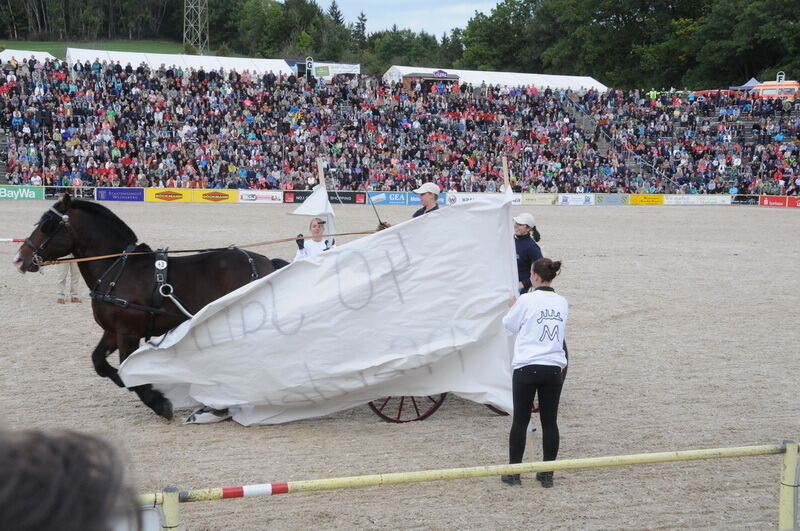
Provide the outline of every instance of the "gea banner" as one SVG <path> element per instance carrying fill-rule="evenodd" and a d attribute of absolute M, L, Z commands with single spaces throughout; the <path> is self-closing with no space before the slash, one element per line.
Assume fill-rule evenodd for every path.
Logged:
<path fill-rule="evenodd" d="M 407 192 L 396 192 L 382 191 L 380 192 L 369 192 L 370 201 L 374 204 L 379 205 L 407 205 Z"/>
<path fill-rule="evenodd" d="M 95 199 L 99 201 L 131 201 L 140 202 L 145 200 L 145 190 L 142 188 L 95 188 Z"/>
<path fill-rule="evenodd" d="M 516 293 L 516 265 L 510 203 L 500 194 L 435 211 L 291 264 L 212 303 L 172 331 L 144 345 L 121 364 L 120 375 L 127 386 L 151 383 L 178 407 L 204 405 L 219 409 L 229 408 L 234 420 L 244 425 L 280 423 L 329 414 L 387 396 L 425 396 L 449 391 L 471 400 L 511 411 L 511 342 L 501 326 L 509 298 Z"/>
<path fill-rule="evenodd" d="M 595 198 L 594 194 L 559 194 L 558 204 L 565 206 L 590 206 L 595 204 Z"/>
<path fill-rule="evenodd" d="M 0 200 L 41 200 L 45 198 L 43 187 L 31 186 L 0 185 Z"/>
<path fill-rule="evenodd" d="M 664 196 L 660 194 L 630 194 L 630 205 L 664 205 Z"/>
<path fill-rule="evenodd" d="M 554 193 L 521 193 L 521 205 L 555 205 L 558 198 L 558 195 Z"/>
<path fill-rule="evenodd" d="M 731 205 L 731 196 L 722 194 L 704 195 L 685 195 L 664 195 L 664 205 Z"/>
<path fill-rule="evenodd" d="M 787 197 L 783 196 L 760 196 L 759 201 L 759 206 L 780 207 L 785 207 L 788 205 L 788 201 Z"/>
<path fill-rule="evenodd" d="M 788 197 L 787 200 L 787 206 L 793 208 L 800 208 L 800 197 L 795 196 L 793 197 Z"/>
<path fill-rule="evenodd" d="M 239 190 L 239 203 L 283 203 L 283 192 L 279 190 Z"/>
<path fill-rule="evenodd" d="M 148 188 L 145 191 L 145 201 L 152 202 L 192 202 L 192 189 L 170 189 Z"/>
<path fill-rule="evenodd" d="M 615 193 L 613 194 L 595 194 L 595 204 L 600 206 L 617 205 L 629 205 L 629 194 L 619 194 Z"/>

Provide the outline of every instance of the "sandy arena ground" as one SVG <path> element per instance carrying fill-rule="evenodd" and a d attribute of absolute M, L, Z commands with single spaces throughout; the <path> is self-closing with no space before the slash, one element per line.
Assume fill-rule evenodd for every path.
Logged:
<path fill-rule="evenodd" d="M 537 217 L 545 255 L 564 260 L 565 269 L 555 286 L 572 301 L 568 340 L 572 362 L 562 398 L 560 459 L 775 443 L 800 437 L 800 393 L 798 389 L 798 310 L 800 242 L 796 235 L 800 211 L 753 207 L 530 207 Z M 424 422 L 399 425 L 382 422 L 366 405 L 326 417 L 283 425 L 246 428 L 232 422 L 203 426 L 181 426 L 182 410 L 171 424 L 157 417 L 131 394 L 94 374 L 89 354 L 101 336 L 82 287 L 83 304 L 56 305 L 56 270 L 22 276 L 9 264 L 18 245 L 0 244 L 4 265 L 0 270 L 3 329 L 0 351 L 0 423 L 15 428 L 74 428 L 105 435 L 124 449 L 138 491 L 149 492 L 173 485 L 185 489 L 506 463 L 509 417 L 498 417 L 481 405 L 450 397 L 436 414 Z M 781 456 L 587 470 L 556 473 L 556 488 L 545 490 L 531 477 L 523 477 L 523 487 L 504 487 L 497 477 L 181 505 L 187 530 L 334 529 L 763 529 L 776 527 Z M 301 219 L 286 215 L 291 205 L 161 204 L 106 203 L 148 244 L 176 249 L 249 243 L 294 235 L 305 228 Z M 25 237 L 50 202 L 0 202 L 0 237 Z M 377 223 L 370 207 L 337 207 L 339 231 L 371 229 Z M 410 217 L 413 207 L 382 207 L 382 215 L 394 223 Z M 263 254 L 291 259 L 295 249 L 292 243 L 262 249 Z M 538 433 L 529 438 L 527 460 L 539 460 L 542 442 Z"/>

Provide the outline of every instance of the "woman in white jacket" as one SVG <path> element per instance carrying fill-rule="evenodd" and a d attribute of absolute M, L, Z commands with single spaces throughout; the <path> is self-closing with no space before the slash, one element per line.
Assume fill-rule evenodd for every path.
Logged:
<path fill-rule="evenodd" d="M 298 246 L 298 250 L 294 259 L 297 260 L 313 256 L 328 250 L 335 246 L 335 241 L 331 238 L 325 238 L 325 220 L 315 216 L 310 222 L 309 229 L 312 235 L 308 238 L 304 238 L 303 234 L 299 234 L 296 242 Z"/>
<path fill-rule="evenodd" d="M 503 320 L 504 327 L 511 333 L 517 334 L 512 362 L 513 376 L 513 400 L 514 414 L 509 439 L 509 463 L 522 463 L 526 439 L 526 429 L 530 420 L 534 397 L 538 392 L 543 445 L 543 461 L 556 460 L 560 442 L 557 421 L 558 407 L 563 383 L 562 372 L 567 363 L 564 341 L 569 310 L 567 300 L 551 288 L 551 282 L 560 272 L 561 262 L 543 258 L 534 261 L 530 278 L 535 291 L 519 296 Z M 553 487 L 553 472 L 543 472 L 535 476 L 545 488 Z M 500 480 L 509 485 L 521 485 L 519 474 L 502 476 Z"/>

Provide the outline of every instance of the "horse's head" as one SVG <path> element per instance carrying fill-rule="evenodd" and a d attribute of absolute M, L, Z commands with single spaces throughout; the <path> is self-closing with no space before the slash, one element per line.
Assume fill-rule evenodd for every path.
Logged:
<path fill-rule="evenodd" d="M 74 246 L 74 234 L 70 227 L 70 220 L 68 213 L 71 203 L 71 197 L 66 193 L 62 198 L 46 211 L 35 225 L 34 230 L 21 246 L 14 259 L 13 263 L 21 273 L 38 271 L 42 262 L 53 260 L 72 253 Z"/>

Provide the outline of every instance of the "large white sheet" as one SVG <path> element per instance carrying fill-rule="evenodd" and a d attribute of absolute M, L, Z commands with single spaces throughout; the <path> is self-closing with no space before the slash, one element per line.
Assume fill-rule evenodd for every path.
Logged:
<path fill-rule="evenodd" d="M 143 346 L 123 363 L 119 373 L 127 386 L 152 383 L 181 408 L 202 404 L 218 409 L 229 408 L 240 424 L 271 424 L 324 415 L 359 405 L 383 396 L 418 395 L 452 392 L 471 400 L 511 410 L 511 344 L 500 323 L 510 297 L 516 293 L 516 273 L 509 196 L 497 195 L 432 212 L 291 265 L 213 302 L 170 333 Z"/>

